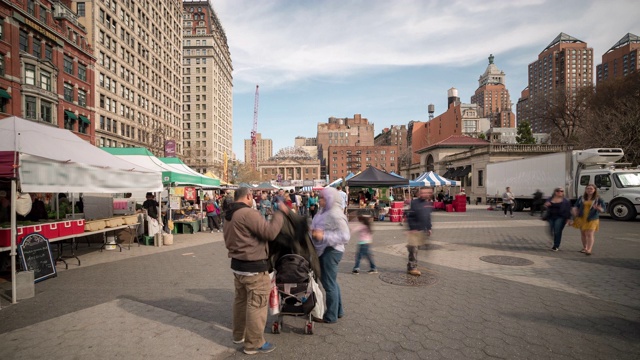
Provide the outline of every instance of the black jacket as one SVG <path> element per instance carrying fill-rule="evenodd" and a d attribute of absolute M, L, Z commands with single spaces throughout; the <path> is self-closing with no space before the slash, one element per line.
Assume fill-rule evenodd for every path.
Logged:
<path fill-rule="evenodd" d="M 311 270 L 313 270 L 315 279 L 320 278 L 320 263 L 315 248 L 312 243 L 309 234 L 307 219 L 292 212 L 288 212 L 285 217 L 282 229 L 274 241 L 269 242 L 269 255 L 270 271 L 274 268 L 277 261 L 280 257 L 289 254 L 297 254 L 309 261 Z"/>

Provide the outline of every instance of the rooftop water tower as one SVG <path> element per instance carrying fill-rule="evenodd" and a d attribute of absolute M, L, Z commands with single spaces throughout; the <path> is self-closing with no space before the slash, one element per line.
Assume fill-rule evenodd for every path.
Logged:
<path fill-rule="evenodd" d="M 432 120 L 434 117 L 435 108 L 434 104 L 429 104 L 428 107 L 429 120 Z"/>
<path fill-rule="evenodd" d="M 447 107 L 449 108 L 453 102 L 454 105 L 460 103 L 460 99 L 458 96 L 458 90 L 455 88 L 453 87 L 448 90 L 448 105 Z"/>

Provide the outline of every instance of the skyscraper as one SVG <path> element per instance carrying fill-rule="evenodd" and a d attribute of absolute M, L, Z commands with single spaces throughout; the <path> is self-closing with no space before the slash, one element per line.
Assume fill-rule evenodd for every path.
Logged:
<path fill-rule="evenodd" d="M 170 140 L 176 141 L 176 154 L 182 154 L 181 133 L 181 61 L 182 3 L 178 0 L 155 1 L 151 0 L 83 0 L 71 0 L 79 21 L 87 30 L 89 41 L 94 50 L 96 79 L 91 93 L 95 100 L 96 120 L 94 124 L 96 133 L 96 145 L 110 147 L 146 147 L 155 154 L 163 156 L 165 143 Z"/>
<path fill-rule="evenodd" d="M 223 162 L 223 153 L 232 154 L 232 131 L 233 127 L 232 104 L 232 90 L 233 86 L 232 69 L 232 62 L 225 32 L 214 10 L 207 0 L 184 0 L 183 29 L 183 138 L 185 162 L 193 168 L 202 173 L 220 168 Z"/>
<path fill-rule="evenodd" d="M 640 69 L 640 63 L 638 59 L 640 48 L 640 36 L 628 33 L 609 49 L 606 53 L 602 55 L 602 63 L 596 66 L 596 79 L 597 83 L 611 79 L 623 77 Z"/>
<path fill-rule="evenodd" d="M 549 132 L 551 128 L 544 118 L 545 103 L 553 101 L 560 93 L 564 92 L 562 97 L 570 101 L 580 88 L 593 84 L 593 49 L 588 47 L 587 43 L 561 32 L 539 55 L 537 60 L 528 65 L 528 84 L 517 104 L 517 113 L 518 121 L 530 121 L 533 132 Z"/>
<path fill-rule="evenodd" d="M 268 159 L 273 156 L 273 144 L 272 139 L 263 139 L 260 132 L 256 134 L 257 152 L 257 158 L 258 164 Z M 246 164 L 251 164 L 251 155 L 252 139 L 244 139 L 244 160 Z"/>
<path fill-rule="evenodd" d="M 494 57 L 491 53 L 489 57 L 489 63 L 484 73 L 478 80 L 479 86 L 475 93 L 471 98 L 471 103 L 478 105 L 479 117 L 484 117 L 488 118 L 492 127 L 515 127 L 515 117 L 512 111 L 511 106 L 510 96 L 505 83 L 505 73 L 497 68 L 494 62 Z"/>

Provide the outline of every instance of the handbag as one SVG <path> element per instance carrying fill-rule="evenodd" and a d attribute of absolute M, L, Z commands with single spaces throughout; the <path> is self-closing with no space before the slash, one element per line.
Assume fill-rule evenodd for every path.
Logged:
<path fill-rule="evenodd" d="M 549 218 L 549 210 L 545 208 L 542 212 L 541 218 L 543 221 L 547 221 Z"/>

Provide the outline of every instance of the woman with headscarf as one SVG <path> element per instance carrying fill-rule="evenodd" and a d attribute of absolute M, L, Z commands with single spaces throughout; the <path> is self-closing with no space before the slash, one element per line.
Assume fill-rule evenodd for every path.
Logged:
<path fill-rule="evenodd" d="M 350 231 L 347 217 L 344 213 L 341 206 L 342 199 L 336 189 L 328 187 L 321 191 L 319 198 L 319 211 L 313 219 L 311 227 L 311 235 L 315 249 L 319 257 L 321 272 L 321 281 L 326 293 L 326 310 L 323 319 L 314 319 L 315 321 L 327 323 L 334 323 L 344 315 L 340 289 L 337 279 L 338 266 L 344 254 L 345 246 L 350 238 Z"/>

